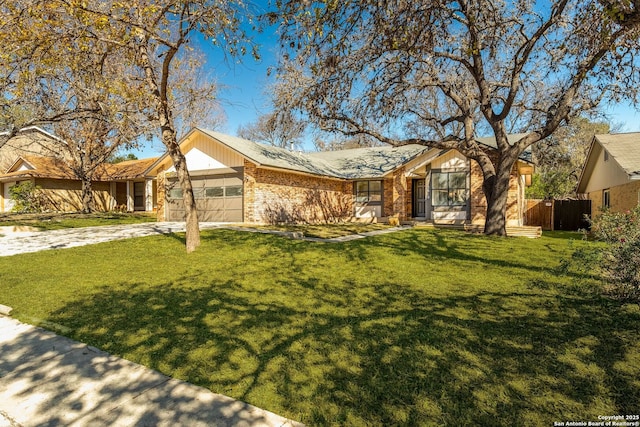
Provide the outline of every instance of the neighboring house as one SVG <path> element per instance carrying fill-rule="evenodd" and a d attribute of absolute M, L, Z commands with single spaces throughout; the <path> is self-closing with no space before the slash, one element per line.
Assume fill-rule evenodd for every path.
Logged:
<path fill-rule="evenodd" d="M 19 183 L 30 181 L 40 188 L 46 210 L 59 211 L 78 211 L 82 209 L 81 183 L 65 163 L 58 159 L 38 156 L 23 156 L 18 158 L 5 174 L 0 175 L 0 212 L 10 212 L 13 206 L 13 202 L 10 197 L 10 188 Z M 96 173 L 92 186 L 96 208 L 99 212 L 120 209 L 130 211 L 154 211 L 156 190 L 154 178 L 145 176 L 146 169 L 157 160 L 157 158 L 142 160 L 136 160 L 113 164 L 105 164 Z"/>
<path fill-rule="evenodd" d="M 418 145 L 395 147 L 388 146 L 326 152 L 308 153 L 293 152 L 202 129 L 194 129 L 181 140 L 180 146 L 186 158 L 194 189 L 200 220 L 256 223 L 333 221 L 360 218 L 372 221 L 395 217 L 401 220 L 416 219 L 463 223 L 484 223 L 487 202 L 482 192 L 482 174 L 478 165 L 454 150 L 432 149 Z M 180 221 L 184 219 L 182 196 L 170 157 L 166 154 L 147 170 L 148 176 L 157 176 L 158 220 Z M 514 166 L 508 200 L 507 225 L 523 225 L 524 189 L 527 178 L 532 172 L 531 163 L 524 157 Z M 491 138 L 479 138 L 489 151 L 495 143 Z"/>
<path fill-rule="evenodd" d="M 23 156 L 34 156 L 39 155 L 48 156 L 56 150 L 56 145 L 62 143 L 59 138 L 38 127 L 32 126 L 21 130 L 13 137 L 5 141 L 2 137 L 7 135 L 0 132 L 0 174 L 6 172 L 15 162 L 18 157 Z"/>
<path fill-rule="evenodd" d="M 596 213 L 604 208 L 608 208 L 614 211 L 620 212 L 632 209 L 640 203 L 640 132 L 630 133 L 595 135 L 592 142 L 576 191 L 592 201 L 592 212 Z"/>
<path fill-rule="evenodd" d="M 45 209 L 56 211 L 77 211 L 82 209 L 81 182 L 66 164 L 54 154 L 60 152 L 60 145 L 66 142 L 38 127 L 28 127 L 18 132 L 18 134 L 0 145 L 0 212 L 10 212 L 13 207 L 10 189 L 16 184 L 29 181 L 39 187 L 45 203 Z M 105 164 L 97 171 L 92 187 L 97 210 L 107 211 L 116 209 L 130 211 L 154 211 L 156 203 L 155 177 L 146 175 L 147 170 L 158 158 L 129 161 L 116 164 Z"/>

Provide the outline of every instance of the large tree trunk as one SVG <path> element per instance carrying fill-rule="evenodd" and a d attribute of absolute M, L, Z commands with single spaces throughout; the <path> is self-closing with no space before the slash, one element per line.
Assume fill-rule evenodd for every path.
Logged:
<path fill-rule="evenodd" d="M 82 188 L 81 192 L 82 200 L 82 213 L 90 213 L 95 211 L 95 207 L 91 179 L 84 177 L 82 180 Z"/>
<path fill-rule="evenodd" d="M 155 101 L 155 106 L 161 131 L 162 142 L 166 147 L 174 165 L 182 193 L 186 217 L 186 253 L 192 253 L 200 244 L 200 236 L 195 199 L 189 174 L 187 169 L 186 160 L 178 145 L 175 125 L 172 119 L 168 99 L 169 72 L 171 62 L 177 51 L 176 46 L 164 54 L 162 70 L 160 74 L 160 86 L 156 78 L 155 71 L 149 58 L 148 45 L 148 38 L 144 35 L 140 35 L 138 48 L 140 56 L 141 65 L 144 70 L 148 86 Z"/>
<path fill-rule="evenodd" d="M 506 215 L 511 173 L 514 162 L 509 160 L 503 161 L 498 164 L 495 175 L 488 177 L 486 175 L 483 183 L 483 189 L 487 202 L 487 208 L 484 232 L 487 235 L 506 236 Z"/>

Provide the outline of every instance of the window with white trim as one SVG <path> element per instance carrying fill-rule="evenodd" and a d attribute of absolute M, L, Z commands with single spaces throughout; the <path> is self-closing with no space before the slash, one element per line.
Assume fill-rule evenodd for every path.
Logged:
<path fill-rule="evenodd" d="M 466 172 L 434 172 L 432 175 L 432 194 L 433 206 L 463 206 L 467 204 L 468 196 L 469 192 L 467 186 L 467 177 L 468 173 Z"/>
<path fill-rule="evenodd" d="M 354 183 L 355 187 L 356 204 L 361 205 L 380 205 L 382 202 L 382 181 L 358 181 Z"/>

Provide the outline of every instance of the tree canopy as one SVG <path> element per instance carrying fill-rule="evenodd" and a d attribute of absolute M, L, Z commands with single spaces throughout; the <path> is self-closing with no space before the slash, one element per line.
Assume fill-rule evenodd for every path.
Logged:
<path fill-rule="evenodd" d="M 243 138 L 256 141 L 283 148 L 292 149 L 296 144 L 300 143 L 306 127 L 304 122 L 296 118 L 290 110 L 283 110 L 260 115 L 255 122 L 243 126 L 239 126 L 238 131 L 238 135 Z"/>
<path fill-rule="evenodd" d="M 280 22 L 283 58 L 278 71 L 282 89 L 278 93 L 279 108 L 298 110 L 321 128 L 349 135 L 366 134 L 393 145 L 415 143 L 457 150 L 478 163 L 482 170 L 487 207 L 486 234 L 505 234 L 505 214 L 510 172 L 521 153 L 530 146 L 553 134 L 561 124 L 597 107 L 603 99 L 637 101 L 640 80 L 636 61 L 639 45 L 640 6 L 634 2 L 601 0 L 513 1 L 499 0 L 414 2 L 386 0 L 342 0 L 306 1 L 278 0 L 279 11 L 268 15 L 272 22 Z M 495 136 L 497 149 L 493 156 L 480 146 L 474 138 L 488 135 Z M 510 143 L 506 135 L 518 132 L 526 133 L 521 139 Z"/>

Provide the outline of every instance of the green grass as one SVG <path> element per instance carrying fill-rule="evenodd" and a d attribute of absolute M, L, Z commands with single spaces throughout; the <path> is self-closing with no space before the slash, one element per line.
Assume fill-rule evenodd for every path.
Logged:
<path fill-rule="evenodd" d="M 75 213 L 50 213 L 28 214 L 18 214 L 14 213 L 0 214 L 0 226 L 28 226 L 37 228 L 44 231 L 49 230 L 95 226 L 125 224 L 131 224 L 156 221 L 156 215 L 145 213 L 129 213 L 102 212 L 98 213 L 87 214 Z"/>
<path fill-rule="evenodd" d="M 311 425 L 433 425 L 550 426 L 555 421 L 598 421 L 598 415 L 637 414 L 640 408 L 640 311 L 637 305 L 625 305 L 601 296 L 592 278 L 559 266 L 575 246 L 595 244 L 548 233 L 536 241 L 522 238 L 499 239 L 442 229 L 416 229 L 340 244 L 312 243 L 269 235 L 222 230 L 203 231 L 201 248 L 186 256 L 181 235 L 150 237 L 77 248 L 0 258 L 0 303 L 14 307 L 14 316 L 27 322 L 41 323 L 94 346 L 174 376 Z"/>
<path fill-rule="evenodd" d="M 268 230 L 273 230 L 295 232 L 302 232 L 306 237 L 327 238 L 332 238 L 345 236 L 349 235 L 390 228 L 391 226 L 387 224 L 375 223 L 338 223 L 336 224 L 315 224 L 293 225 L 278 225 L 252 226 L 252 228 Z"/>

